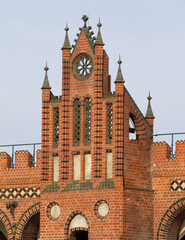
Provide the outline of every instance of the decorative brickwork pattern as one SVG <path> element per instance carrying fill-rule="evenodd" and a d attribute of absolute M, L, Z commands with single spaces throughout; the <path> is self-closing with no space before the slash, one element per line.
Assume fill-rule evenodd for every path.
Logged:
<path fill-rule="evenodd" d="M 89 180 L 84 182 L 74 181 L 72 182 L 67 184 L 62 191 L 73 191 L 88 190 L 92 190 L 93 188 L 93 183 Z"/>
<path fill-rule="evenodd" d="M 4 199 L 19 198 L 33 198 L 40 197 L 40 187 L 25 187 L 23 188 L 10 188 L 6 189 L 1 188 L 0 191 L 0 199 Z"/>
<path fill-rule="evenodd" d="M 104 181 L 100 182 L 98 186 L 97 185 L 96 189 L 111 189 L 115 188 L 115 184 L 113 180 L 111 179 L 105 179 Z"/>
<path fill-rule="evenodd" d="M 68 240 L 71 234 L 72 233 L 76 232 L 77 231 L 88 231 L 89 228 L 90 230 L 88 218 L 86 216 L 82 211 L 76 210 L 67 218 L 66 224 L 65 222 L 66 227 L 64 229 L 65 237 L 67 237 L 63 240 Z M 69 226 L 72 220 L 76 215 L 80 215 L 85 218 L 86 221 L 88 225 L 88 229 L 84 228 L 80 229 L 81 228 L 74 228 L 69 231 Z M 73 234 L 71 235 L 74 236 Z"/>
<path fill-rule="evenodd" d="M 95 204 L 94 209 L 94 213 L 96 217 L 102 220 L 103 218 L 107 217 L 107 215 L 105 216 L 101 216 L 99 213 L 98 209 L 100 205 L 105 203 L 106 204 L 108 205 L 107 201 L 104 200 L 100 200 Z M 110 211 L 110 208 L 109 209 Z"/>
<path fill-rule="evenodd" d="M 59 214 L 59 216 L 55 218 L 51 215 L 51 211 L 52 207 L 56 206 L 60 206 L 59 205 L 57 202 L 53 202 L 51 203 L 47 206 L 46 213 L 47 216 L 49 220 L 54 221 L 56 221 L 60 216 Z"/>
<path fill-rule="evenodd" d="M 53 183 L 45 187 L 46 188 L 42 191 L 45 192 L 58 192 L 60 190 L 60 186 L 58 182 L 51 182 Z"/>
<path fill-rule="evenodd" d="M 185 180 L 179 179 L 175 179 L 177 180 L 171 180 L 170 184 L 171 190 L 172 191 L 184 191 L 185 189 Z"/>

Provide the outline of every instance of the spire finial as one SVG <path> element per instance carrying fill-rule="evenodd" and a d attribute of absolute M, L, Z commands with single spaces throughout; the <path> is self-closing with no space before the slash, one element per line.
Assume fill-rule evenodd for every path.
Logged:
<path fill-rule="evenodd" d="M 152 98 L 150 94 L 150 90 L 149 93 L 149 94 L 147 98 L 148 100 L 148 105 L 146 114 L 145 118 L 152 118 L 153 120 L 154 117 L 152 109 L 151 104 L 150 102 Z"/>
<path fill-rule="evenodd" d="M 66 26 L 64 30 L 67 32 L 69 31 L 68 24 L 66 21 Z"/>
<path fill-rule="evenodd" d="M 69 29 L 67 21 L 66 23 L 66 27 L 64 29 L 66 32 L 66 34 L 64 42 L 62 49 L 62 50 L 65 49 L 71 49 L 70 43 L 69 40 L 68 33 Z"/>
<path fill-rule="evenodd" d="M 46 63 L 46 67 L 45 65 L 44 69 L 46 72 L 47 75 L 47 72 L 49 69 L 47 65 L 47 60 Z"/>
<path fill-rule="evenodd" d="M 150 90 L 149 92 L 149 96 L 146 98 L 150 101 L 152 98 L 150 95 Z"/>
<path fill-rule="evenodd" d="M 102 25 L 100 21 L 100 17 L 99 16 L 99 21 L 97 25 L 99 28 L 100 29 Z"/>
<path fill-rule="evenodd" d="M 83 22 L 84 20 L 84 24 L 83 28 L 86 28 L 87 27 L 86 23 L 88 20 L 89 19 L 87 15 L 84 15 L 82 18 Z"/>
<path fill-rule="evenodd" d="M 45 72 L 45 76 L 43 84 L 42 89 L 51 89 L 48 78 L 47 72 L 49 69 L 47 65 L 47 60 L 46 62 L 46 66 L 44 68 Z"/>
<path fill-rule="evenodd" d="M 104 45 L 102 38 L 100 29 L 102 25 L 100 21 L 100 17 L 99 20 L 99 21 L 97 25 L 98 27 L 98 31 L 97 38 L 95 44 L 102 45 Z"/>
<path fill-rule="evenodd" d="M 122 74 L 121 67 L 122 62 L 121 59 L 120 55 L 119 54 L 119 59 L 117 63 L 119 64 L 118 71 L 115 83 L 124 83 L 125 82 Z"/>
<path fill-rule="evenodd" d="M 119 59 L 117 63 L 119 64 L 119 66 L 120 68 L 122 63 L 120 53 L 119 55 Z"/>

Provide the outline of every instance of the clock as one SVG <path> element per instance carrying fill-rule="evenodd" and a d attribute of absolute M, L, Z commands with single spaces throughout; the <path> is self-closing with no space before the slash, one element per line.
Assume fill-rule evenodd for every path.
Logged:
<path fill-rule="evenodd" d="M 86 55 L 80 55 L 77 59 L 75 63 L 75 71 L 78 77 L 83 78 L 85 78 L 89 76 L 92 70 L 92 61 L 90 57 Z"/>

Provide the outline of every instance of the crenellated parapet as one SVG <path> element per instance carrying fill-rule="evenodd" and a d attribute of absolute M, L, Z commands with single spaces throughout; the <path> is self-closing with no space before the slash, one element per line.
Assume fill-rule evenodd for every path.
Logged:
<path fill-rule="evenodd" d="M 19 150 L 21 151 L 16 151 L 14 154 L 14 161 L 15 165 L 13 168 L 11 164 L 12 160 L 12 157 L 6 152 L 0 152 L 0 177 L 1 181 L 0 184 L 1 186 L 6 185 L 10 185 L 14 184 L 21 185 L 33 183 L 38 183 L 39 185 L 40 179 L 40 171 L 41 151 L 37 149 L 36 156 L 37 162 L 35 166 L 33 163 L 33 157 L 30 153 L 29 151 Z"/>
<path fill-rule="evenodd" d="M 171 158 L 171 147 L 165 142 L 156 142 L 152 144 L 151 157 L 151 168 L 152 176 L 154 177 L 169 176 L 173 176 L 177 175 L 179 176 L 183 175 L 183 173 L 185 169 L 185 141 L 177 141 L 176 143 L 175 158 Z"/>

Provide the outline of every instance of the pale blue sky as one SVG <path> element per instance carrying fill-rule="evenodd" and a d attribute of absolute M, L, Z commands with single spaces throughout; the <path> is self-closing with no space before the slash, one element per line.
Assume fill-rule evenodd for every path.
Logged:
<path fill-rule="evenodd" d="M 123 61 L 122 70 L 127 88 L 145 116 L 147 105 L 147 98 L 149 90 L 151 91 L 153 112 L 156 117 L 154 131 L 156 133 L 185 131 L 185 49 L 185 0 L 95 0 L 91 1 L 37 0 L 0 0 L 0 109 L 1 113 L 0 124 L 0 144 L 40 142 L 41 132 L 41 88 L 44 77 L 44 66 L 47 59 L 50 69 L 48 73 L 52 91 L 56 95 L 61 95 L 61 49 L 65 35 L 64 28 L 67 20 L 70 29 L 69 34 L 70 42 L 74 45 L 74 38 L 83 24 L 81 17 L 85 14 L 89 16 L 89 22 L 95 34 L 97 34 L 97 23 L 100 16 L 102 24 L 102 35 L 110 61 L 110 73 L 114 82 L 118 68 L 117 61 L 120 53 Z"/>

